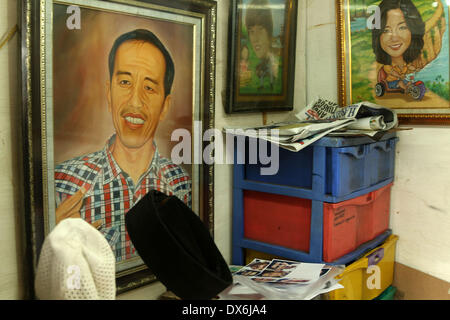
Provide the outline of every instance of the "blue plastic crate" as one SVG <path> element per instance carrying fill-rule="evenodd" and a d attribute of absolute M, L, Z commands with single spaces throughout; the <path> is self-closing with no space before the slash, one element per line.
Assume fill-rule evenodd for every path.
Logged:
<path fill-rule="evenodd" d="M 260 169 L 267 166 L 260 163 L 250 164 L 247 160 L 244 166 L 244 179 L 247 183 L 243 188 L 257 191 L 270 192 L 270 185 L 290 187 L 289 195 L 315 200 L 325 201 L 334 203 L 347 200 L 375 190 L 392 182 L 394 177 L 395 147 L 398 140 L 394 133 L 388 133 L 380 141 L 376 142 L 367 137 L 353 137 L 349 138 L 337 137 L 325 137 L 298 152 L 294 152 L 279 148 L 279 172 L 275 175 L 261 175 Z M 249 160 L 248 147 L 244 151 L 236 149 L 237 153 L 246 151 L 246 159 Z"/>
<path fill-rule="evenodd" d="M 326 183 L 327 189 L 327 193 L 335 197 L 341 197 L 371 187 L 394 177 L 395 151 L 395 146 L 398 138 L 391 138 L 391 139 L 383 141 L 353 146 L 337 148 L 327 148 L 327 179 Z"/>
<path fill-rule="evenodd" d="M 251 164 L 247 161 L 245 165 L 244 179 L 269 183 L 311 189 L 312 185 L 313 157 L 313 147 L 308 147 L 299 152 L 294 152 L 280 148 L 279 151 L 279 167 L 276 175 L 261 175 L 260 171 L 262 167 L 267 167 L 258 162 L 255 164 Z M 247 147 L 246 155 L 246 159 L 249 159 L 248 153 L 248 149 Z"/>

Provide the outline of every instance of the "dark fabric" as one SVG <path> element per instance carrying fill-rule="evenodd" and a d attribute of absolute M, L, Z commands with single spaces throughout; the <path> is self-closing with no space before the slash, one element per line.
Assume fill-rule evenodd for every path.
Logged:
<path fill-rule="evenodd" d="M 212 299 L 232 283 L 232 277 L 227 264 L 214 242 L 208 230 L 196 214 L 185 204 L 175 196 L 168 196 L 156 190 L 152 190 L 128 211 L 125 218 L 127 230 L 131 240 L 139 255 L 156 276 L 167 288 L 182 299 Z"/>

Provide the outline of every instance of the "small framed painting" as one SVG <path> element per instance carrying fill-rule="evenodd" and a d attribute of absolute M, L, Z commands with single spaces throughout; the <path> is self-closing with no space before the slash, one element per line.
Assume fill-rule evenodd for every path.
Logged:
<path fill-rule="evenodd" d="M 232 0 L 230 12 L 230 27 L 227 98 L 226 109 L 227 113 L 293 110 L 293 97 L 296 43 L 297 13 L 297 0 Z"/>

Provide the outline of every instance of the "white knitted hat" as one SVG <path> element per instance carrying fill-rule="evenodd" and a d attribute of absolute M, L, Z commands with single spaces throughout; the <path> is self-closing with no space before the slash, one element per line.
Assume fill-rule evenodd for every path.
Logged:
<path fill-rule="evenodd" d="M 35 286 L 36 294 L 39 299 L 50 300 L 110 300 L 115 299 L 116 290 L 115 279 L 115 260 L 114 255 L 108 243 L 102 234 L 87 222 L 80 218 L 70 218 L 62 221 L 55 227 L 45 239 L 40 255 L 35 280 Z"/>

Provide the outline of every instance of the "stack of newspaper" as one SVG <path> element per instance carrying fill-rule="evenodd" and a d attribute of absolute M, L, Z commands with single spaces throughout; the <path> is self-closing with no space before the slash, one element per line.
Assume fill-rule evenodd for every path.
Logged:
<path fill-rule="evenodd" d="M 331 136 L 345 136 L 364 135 L 369 136 L 376 140 L 382 136 L 385 132 L 398 126 L 398 121 L 396 113 L 392 110 L 369 102 L 363 102 L 345 107 L 341 107 L 336 103 L 319 98 L 295 115 L 295 119 L 269 125 L 259 127 L 239 128 L 224 128 L 224 132 L 267 140 L 291 151 L 299 151 L 326 135 Z"/>
<path fill-rule="evenodd" d="M 323 293 L 329 292 L 336 289 L 343 288 L 335 277 L 344 271 L 345 266 L 341 265 L 335 266 L 313 263 L 307 263 L 285 260 L 276 259 L 270 260 L 254 259 L 251 263 L 233 272 L 233 277 L 234 281 L 233 285 L 219 295 L 221 299 L 230 300 L 239 299 L 266 300 L 287 300 L 291 299 L 300 300 L 309 300 Z"/>

